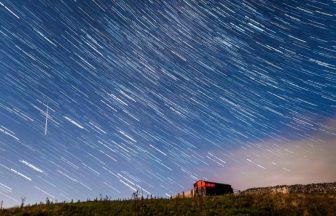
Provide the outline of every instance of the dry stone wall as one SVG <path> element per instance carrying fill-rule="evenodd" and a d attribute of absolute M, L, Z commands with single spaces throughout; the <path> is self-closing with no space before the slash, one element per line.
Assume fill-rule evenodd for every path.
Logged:
<path fill-rule="evenodd" d="M 299 184 L 293 185 L 281 185 L 269 187 L 251 188 L 246 190 L 242 192 L 242 194 L 246 194 L 267 193 L 286 193 L 284 194 L 291 193 L 304 193 L 308 194 L 313 193 L 336 193 L 336 182 L 332 183 L 320 183 L 303 185 Z"/>

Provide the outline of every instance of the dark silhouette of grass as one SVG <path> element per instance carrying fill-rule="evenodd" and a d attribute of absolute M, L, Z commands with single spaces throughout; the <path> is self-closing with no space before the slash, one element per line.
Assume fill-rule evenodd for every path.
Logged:
<path fill-rule="evenodd" d="M 276 194 L 263 194 L 227 195 L 212 197 L 185 198 L 171 199 L 143 199 L 118 201 L 100 200 L 83 202 L 71 203 L 43 204 L 28 206 L 21 208 L 13 208 L 0 211 L 0 215 L 6 216 L 9 215 L 19 215 L 24 216 L 33 215 L 38 216 L 47 215 L 68 216 L 103 215 L 154 215 L 152 216 L 162 215 L 254 215 L 336 215 L 336 194 L 284 194 L 278 193 Z"/>

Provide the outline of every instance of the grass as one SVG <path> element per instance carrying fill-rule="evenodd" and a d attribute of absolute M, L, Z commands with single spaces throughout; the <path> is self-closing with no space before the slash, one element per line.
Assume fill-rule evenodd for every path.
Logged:
<path fill-rule="evenodd" d="M 323 216 L 332 215 L 336 215 L 336 194 L 259 194 L 257 195 L 228 195 L 213 197 L 196 198 L 188 199 L 154 199 L 115 201 L 93 201 L 73 203 L 42 204 L 17 208 L 7 209 L 0 211 L 0 216 L 15 215 L 26 216 L 30 215 L 39 216 L 47 215 L 52 216 L 64 216 L 107 215 L 151 215 L 155 216 L 160 215 L 236 215 L 319 215 Z"/>

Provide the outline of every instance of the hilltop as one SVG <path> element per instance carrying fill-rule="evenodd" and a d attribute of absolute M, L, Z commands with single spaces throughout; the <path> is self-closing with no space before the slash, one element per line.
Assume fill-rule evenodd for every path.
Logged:
<path fill-rule="evenodd" d="M 19 215 L 38 215 L 40 216 L 47 215 L 51 216 L 56 215 L 70 216 L 101 215 L 177 215 L 335 215 L 336 209 L 336 194 L 323 194 L 319 193 L 307 194 L 260 193 L 254 194 L 234 194 L 211 197 L 185 198 L 169 199 L 143 199 L 135 200 L 113 201 L 101 200 L 73 203 L 41 204 L 19 208 L 7 209 L 0 211 L 0 216 Z"/>

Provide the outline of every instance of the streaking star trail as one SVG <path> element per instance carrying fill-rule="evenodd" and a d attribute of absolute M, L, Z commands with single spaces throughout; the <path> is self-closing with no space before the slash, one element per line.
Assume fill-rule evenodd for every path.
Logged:
<path fill-rule="evenodd" d="M 6 207 L 19 205 L 23 196 L 28 204 L 43 201 L 48 197 L 52 201 L 63 201 L 92 199 L 102 194 L 116 199 L 130 197 L 134 191 L 140 190 L 146 195 L 166 197 L 188 188 L 191 182 L 200 179 L 230 183 L 236 189 L 257 186 L 335 181 L 336 119 L 336 0 L 278 1 L 273 0 L 225 1 L 168 0 L 156 1 L 98 1 L 94 0 L 62 1 L 20 1 L 0 0 L 0 198 Z"/>

